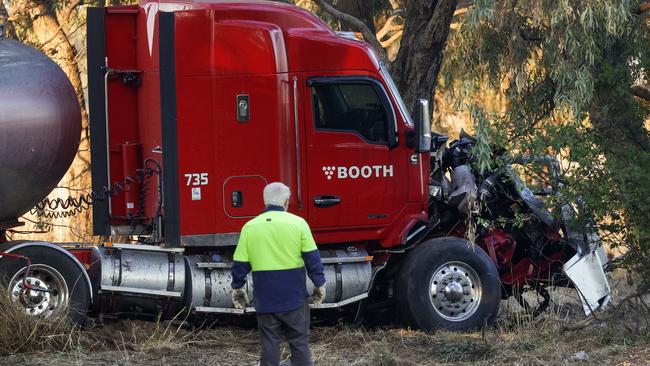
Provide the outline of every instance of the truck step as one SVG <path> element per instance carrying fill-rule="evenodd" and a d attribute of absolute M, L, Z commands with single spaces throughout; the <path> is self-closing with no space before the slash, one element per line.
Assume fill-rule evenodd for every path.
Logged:
<path fill-rule="evenodd" d="M 236 314 L 253 313 L 256 311 L 254 307 L 248 307 L 244 309 L 240 309 L 219 307 L 195 307 L 194 310 L 195 312 L 204 313 L 213 313 Z M 335 308 L 347 305 L 364 299 L 368 297 L 368 292 L 361 294 L 339 302 L 335 303 L 323 303 L 319 305 L 310 304 L 309 307 L 312 309 L 324 309 Z"/>
<path fill-rule="evenodd" d="M 208 268 L 212 269 L 215 268 L 219 269 L 224 268 L 232 268 L 232 263 L 220 262 L 198 262 L 200 263 L 196 263 L 197 268 Z"/>
<path fill-rule="evenodd" d="M 141 244 L 126 244 L 110 243 L 106 243 L 103 245 L 105 248 L 126 249 L 130 250 L 147 251 L 163 252 L 178 253 L 183 253 L 185 248 L 163 248 L 158 246 Z"/>
<path fill-rule="evenodd" d="M 373 257 L 371 256 L 359 256 L 357 257 L 325 257 L 321 258 L 322 263 L 325 264 L 334 264 L 355 263 L 368 262 L 372 261 Z"/>
<path fill-rule="evenodd" d="M 99 292 L 102 293 L 108 292 L 123 293 L 142 295 L 149 296 L 154 296 L 176 298 L 181 298 L 182 296 L 181 292 L 168 291 L 162 290 L 155 290 L 136 288 L 131 287 L 111 286 L 101 286 Z"/>

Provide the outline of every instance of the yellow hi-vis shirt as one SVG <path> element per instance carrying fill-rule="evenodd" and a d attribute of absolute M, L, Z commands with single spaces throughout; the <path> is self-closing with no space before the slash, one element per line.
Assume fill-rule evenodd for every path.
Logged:
<path fill-rule="evenodd" d="M 246 223 L 242 229 L 237 247 L 235 251 L 232 272 L 232 288 L 241 288 L 245 283 L 247 274 L 251 269 L 253 273 L 255 304 L 256 311 L 262 313 L 289 311 L 302 307 L 308 295 L 306 287 L 305 266 L 314 285 L 318 287 L 324 285 L 325 279 L 319 253 L 307 222 L 301 217 L 285 212 L 280 207 L 270 206 L 267 211 Z"/>
<path fill-rule="evenodd" d="M 233 260 L 243 262 L 249 262 L 253 271 L 281 270 L 304 267 L 302 252 L 310 252 L 317 249 L 316 245 L 307 222 L 302 218 L 287 212 L 273 211 L 267 211 L 246 223 L 242 229 Z"/>

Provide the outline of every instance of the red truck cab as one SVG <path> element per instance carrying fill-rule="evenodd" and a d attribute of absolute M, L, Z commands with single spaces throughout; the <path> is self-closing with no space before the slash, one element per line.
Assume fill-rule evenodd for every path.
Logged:
<path fill-rule="evenodd" d="M 340 36 L 310 12 L 288 4 L 264 1 L 149 1 L 138 5 L 89 10 L 89 72 L 93 174 L 93 185 L 95 192 L 136 175 L 148 158 L 162 164 L 161 177 L 147 182 L 149 193 L 161 188 L 162 198 L 150 193 L 144 199 L 133 193 L 113 197 L 109 203 L 94 205 L 95 234 L 131 234 L 162 217 L 165 246 L 234 246 L 243 223 L 263 211 L 262 190 L 267 183 L 280 180 L 292 188 L 290 211 L 307 219 L 318 243 L 376 242 L 385 247 L 403 244 L 409 231 L 419 222 L 425 222 L 429 173 L 428 154 L 415 152 L 412 120 L 389 75 L 366 43 Z"/>

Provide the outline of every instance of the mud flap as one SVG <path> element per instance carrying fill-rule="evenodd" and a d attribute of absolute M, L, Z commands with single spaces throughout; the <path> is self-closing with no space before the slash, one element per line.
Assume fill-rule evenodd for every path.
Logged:
<path fill-rule="evenodd" d="M 596 309 L 606 306 L 610 300 L 610 288 L 604 272 L 601 257 L 598 250 L 589 253 L 583 256 L 577 255 L 573 257 L 563 265 L 563 269 L 566 275 L 573 283 L 577 291 L 582 302 L 585 315 L 589 315 Z"/>

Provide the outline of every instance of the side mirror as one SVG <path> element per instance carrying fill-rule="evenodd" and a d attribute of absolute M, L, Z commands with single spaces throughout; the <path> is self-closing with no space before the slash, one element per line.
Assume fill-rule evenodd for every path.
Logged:
<path fill-rule="evenodd" d="M 430 152 L 431 148 L 431 126 L 429 104 L 427 100 L 423 99 L 419 99 L 416 101 L 415 112 L 415 124 L 416 144 L 415 148 L 417 153 Z"/>

